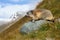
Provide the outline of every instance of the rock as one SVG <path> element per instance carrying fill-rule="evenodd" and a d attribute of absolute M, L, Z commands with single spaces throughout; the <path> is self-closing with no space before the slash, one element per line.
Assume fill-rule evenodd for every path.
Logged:
<path fill-rule="evenodd" d="M 36 23 L 30 22 L 28 22 L 24 24 L 20 30 L 21 33 L 26 34 L 24 33 L 29 33 L 35 30 L 38 30 L 40 28 L 40 24 L 41 26 L 44 22 L 45 23 L 47 22 L 43 20 L 39 20 L 39 21 L 34 22 Z"/>

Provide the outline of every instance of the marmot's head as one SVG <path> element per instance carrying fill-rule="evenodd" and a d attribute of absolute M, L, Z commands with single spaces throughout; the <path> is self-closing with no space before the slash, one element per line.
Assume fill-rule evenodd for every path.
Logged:
<path fill-rule="evenodd" d="M 26 16 L 30 17 L 35 20 L 39 19 L 41 15 L 41 11 L 37 9 L 36 10 L 32 10 L 28 11 Z"/>
<path fill-rule="evenodd" d="M 33 18 L 34 14 L 33 16 L 33 10 L 31 10 L 27 12 L 26 16 L 29 17 Z"/>

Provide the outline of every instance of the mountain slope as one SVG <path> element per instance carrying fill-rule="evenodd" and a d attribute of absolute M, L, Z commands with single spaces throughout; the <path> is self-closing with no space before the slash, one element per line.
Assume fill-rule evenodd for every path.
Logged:
<path fill-rule="evenodd" d="M 7 29 L 1 33 L 0 32 L 0 37 L 3 37 L 4 39 L 4 37 L 9 35 L 10 32 L 13 32 L 18 29 L 21 28 L 22 25 L 32 19 L 29 19 L 31 18 L 24 16 L 26 17 L 22 17 L 24 18 L 18 20 L 18 21 L 13 24 Z M 6 36 L 6 34 L 7 34 L 7 35 Z"/>
<path fill-rule="evenodd" d="M 25 23 L 30 20 L 28 17 L 23 17 L 23 18 L 15 23 L 16 24 L 11 25 L 11 27 L 0 34 L 0 37 L 4 40 L 26 40 L 24 39 L 28 40 L 32 40 L 36 39 L 41 40 L 39 39 L 44 40 L 45 40 L 46 37 L 47 39 L 47 40 L 51 39 L 52 38 L 56 38 L 54 39 L 53 40 L 60 40 L 60 28 L 60 24 L 54 23 L 56 24 L 51 23 L 53 24 L 47 24 L 42 26 L 42 28 L 38 31 L 37 32 L 35 31 L 34 33 L 30 34 L 29 35 L 25 37 L 25 34 L 24 36 L 22 35 L 18 32 L 19 28 L 21 28 L 21 26 Z M 38 4 L 37 9 L 40 8 L 48 9 L 51 10 L 53 15 L 58 18 L 59 16 L 60 18 L 60 0 L 45 0 L 40 4 Z M 59 27 L 58 29 L 54 29 L 54 25 Z M 49 38 L 47 37 L 52 37 Z"/>

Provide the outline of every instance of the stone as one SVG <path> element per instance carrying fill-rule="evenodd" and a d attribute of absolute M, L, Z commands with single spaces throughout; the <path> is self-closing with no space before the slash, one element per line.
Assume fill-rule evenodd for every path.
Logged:
<path fill-rule="evenodd" d="M 43 20 L 38 20 L 40 21 L 32 22 L 31 21 L 24 24 L 20 30 L 21 33 L 24 34 L 26 33 L 27 34 L 35 30 L 38 30 L 41 26 L 43 24 L 47 22 Z"/>

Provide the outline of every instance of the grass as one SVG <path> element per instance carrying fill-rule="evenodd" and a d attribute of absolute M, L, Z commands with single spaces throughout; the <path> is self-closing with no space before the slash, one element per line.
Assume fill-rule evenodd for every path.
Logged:
<path fill-rule="evenodd" d="M 32 38 L 37 38 L 41 40 L 46 40 L 46 38 L 50 38 L 50 39 L 55 40 L 60 40 L 60 24 L 57 20 L 55 23 L 49 23 L 41 25 L 41 27 L 38 31 L 37 29 L 37 33 L 36 31 L 29 35 L 31 39 Z M 60 18 L 60 0 L 45 0 L 41 3 L 38 4 L 40 5 L 37 5 L 36 9 L 47 9 L 51 10 L 51 11 L 55 18 Z M 48 40 L 49 40 L 49 39 L 48 39 Z"/>
<path fill-rule="evenodd" d="M 57 24 L 54 24 L 54 26 L 50 26 L 53 24 L 49 23 L 51 24 L 44 24 L 41 26 L 42 27 L 38 29 L 40 30 L 35 31 L 30 34 L 29 33 L 29 38 L 37 38 L 41 40 L 46 40 L 46 38 L 48 38 L 58 40 L 59 39 L 60 40 L 60 22 L 57 26 Z M 55 28 L 56 25 L 57 28 Z"/>
<path fill-rule="evenodd" d="M 26 35 L 21 35 L 19 31 L 20 27 L 26 22 L 28 21 L 28 19 L 26 20 L 26 18 L 23 18 L 17 22 L 13 25 L 11 26 L 12 27 L 6 30 L 2 33 L 0 35 L 0 40 L 44 40 L 48 39 L 49 40 L 49 39 L 56 40 L 60 40 L 60 23 L 57 22 L 57 21 L 54 23 L 49 23 L 41 25 L 41 28 L 38 28 L 40 29 Z M 44 0 L 41 4 L 37 5 L 36 9 L 37 7 L 37 9 L 40 8 L 38 9 L 42 8 L 51 10 L 51 11 L 54 16 L 54 17 L 59 18 L 60 16 L 60 0 Z"/>

